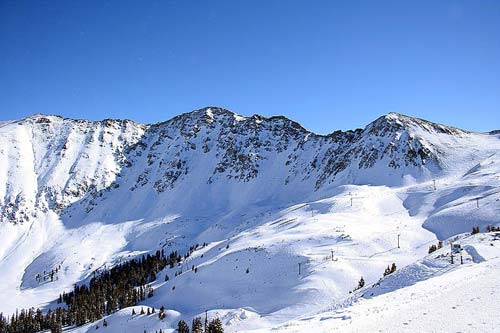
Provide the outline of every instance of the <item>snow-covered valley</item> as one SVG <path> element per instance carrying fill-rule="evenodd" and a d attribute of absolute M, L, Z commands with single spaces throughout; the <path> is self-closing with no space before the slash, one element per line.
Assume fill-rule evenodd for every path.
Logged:
<path fill-rule="evenodd" d="M 374 331 L 391 332 L 494 331 L 500 322 L 495 312 L 499 305 L 500 239 L 496 232 L 485 233 L 487 227 L 500 225 L 500 134 L 474 133 L 397 114 L 384 115 L 362 129 L 317 136 L 285 117 L 243 117 L 219 108 L 205 108 L 152 126 L 117 120 L 94 122 L 39 115 L 0 124 L 0 296 L 0 312 L 11 314 L 20 308 L 40 307 L 53 309 L 61 291 L 71 291 L 75 283 L 87 283 L 95 271 L 159 249 L 184 253 L 194 244 L 202 244 L 178 265 L 161 270 L 152 284 L 154 295 L 135 307 L 121 310 L 106 317 L 108 332 L 173 331 L 179 319 L 189 321 L 196 316 L 220 317 L 227 332 L 287 332 Z M 166 319 L 138 314 L 141 307 L 168 308 Z M 449 239 L 462 244 L 463 265 L 457 256 L 451 265 Z M 71 332 L 94 332 L 97 325 L 103 329 L 101 321 L 66 329 Z M 387 266 L 396 263 L 397 271 L 381 279 Z M 443 247 L 428 255 L 429 247 L 443 240 Z M 480 226 L 481 234 L 469 235 L 474 226 Z M 355 290 L 361 277 L 365 280 L 365 287 Z"/>

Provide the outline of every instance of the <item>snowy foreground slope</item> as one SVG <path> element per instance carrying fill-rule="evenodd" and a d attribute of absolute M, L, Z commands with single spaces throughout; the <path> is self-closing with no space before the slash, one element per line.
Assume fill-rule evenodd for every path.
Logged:
<path fill-rule="evenodd" d="M 498 307 L 499 241 L 494 233 L 466 236 L 474 227 L 500 224 L 500 135 L 474 133 L 396 114 L 385 115 L 363 129 L 320 136 L 283 117 L 243 117 L 222 109 L 207 108 L 173 118 L 169 121 L 153 125 L 114 120 L 94 122 L 39 115 L 0 124 L 0 296 L 0 312 L 13 313 L 18 308 L 36 306 L 52 307 L 59 293 L 87 280 L 95 270 L 160 248 L 185 252 L 193 244 L 209 244 L 195 251 L 181 266 L 162 270 L 153 284 L 156 294 L 142 305 L 170 309 L 164 322 L 155 315 L 132 315 L 129 307 L 107 317 L 109 332 L 134 332 L 173 328 L 179 319 L 188 320 L 205 312 L 222 319 L 227 331 L 286 332 L 373 331 L 493 331 L 500 321 L 493 313 Z M 465 264 L 449 264 L 449 244 L 428 256 L 428 246 L 456 236 L 464 248 Z M 55 279 L 39 282 L 35 277 L 58 267 Z M 399 269 L 376 285 L 388 264 L 396 264 Z M 95 323 L 68 330 L 76 332 L 95 331 Z M 362 275 L 367 285 L 351 294 Z"/>
<path fill-rule="evenodd" d="M 461 267 L 459 262 L 454 267 L 448 261 L 439 263 L 432 255 L 421 263 L 407 267 L 406 271 L 388 278 L 392 280 L 390 290 L 383 290 L 381 296 L 362 298 L 344 307 L 292 321 L 274 328 L 274 332 L 435 332 L 497 332 L 500 322 L 498 314 L 500 281 L 498 277 L 500 273 L 500 233 L 494 238 L 491 234 L 482 239 L 469 240 L 469 250 L 475 252 Z M 418 265 L 425 265 L 426 277 L 414 275 Z M 493 256 L 487 259 L 478 259 L 482 250 Z M 370 295 L 371 291 L 369 287 L 363 294 Z M 267 329 L 252 332 L 268 332 Z M 492 244 L 493 250 L 487 249 Z M 480 250 L 476 252 L 475 244 Z M 413 279 L 412 283 L 408 285 L 408 281 Z M 478 260 L 475 264 L 470 262 Z"/>

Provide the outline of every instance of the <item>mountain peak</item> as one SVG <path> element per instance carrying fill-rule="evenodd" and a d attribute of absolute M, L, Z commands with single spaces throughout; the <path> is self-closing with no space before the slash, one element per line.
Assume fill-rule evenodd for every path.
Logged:
<path fill-rule="evenodd" d="M 394 112 L 390 112 L 383 116 L 387 117 L 385 118 L 393 119 L 397 119 L 403 117 L 408 117 L 408 116 L 398 113 Z"/>
<path fill-rule="evenodd" d="M 193 114 L 202 114 L 208 117 L 213 119 L 218 116 L 225 116 L 229 115 L 233 116 L 237 114 L 236 113 L 227 109 L 220 107 L 212 106 L 208 106 L 191 112 L 189 113 Z"/>
<path fill-rule="evenodd" d="M 395 112 L 390 112 L 388 113 L 383 115 L 376 119 L 374 122 L 381 122 L 398 123 L 402 125 L 406 123 L 409 123 L 417 121 L 425 121 L 425 120 L 410 116 Z"/>
<path fill-rule="evenodd" d="M 467 133 L 467 131 L 453 127 L 436 123 L 423 119 L 402 114 L 394 112 L 390 112 L 378 118 L 369 124 L 365 129 L 371 134 L 379 134 L 391 131 L 412 130 L 416 130 L 420 129 L 426 132 L 438 133 L 454 135 L 459 135 Z"/>
<path fill-rule="evenodd" d="M 215 121 L 227 119 L 236 120 L 244 120 L 248 118 L 237 114 L 227 109 L 221 107 L 211 106 L 205 107 L 181 114 L 174 117 L 169 120 L 158 123 L 161 124 L 182 121 L 180 122 L 202 123 L 212 123 Z"/>

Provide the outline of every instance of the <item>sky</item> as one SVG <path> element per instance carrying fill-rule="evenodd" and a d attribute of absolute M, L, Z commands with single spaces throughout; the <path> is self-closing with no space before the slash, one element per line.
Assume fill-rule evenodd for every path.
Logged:
<path fill-rule="evenodd" d="M 476 131 L 500 130 L 500 1 L 416 1 L 252 0 L 106 1 L 102 0 L 46 1 L 0 0 L 0 120 L 17 119 L 36 113 L 53 114 L 85 119 L 126 118 L 145 123 L 164 121 L 178 114 L 208 106 L 221 106 L 242 115 L 284 115 L 299 122 L 308 129 L 322 134 L 361 127 L 383 114 L 397 112 Z"/>

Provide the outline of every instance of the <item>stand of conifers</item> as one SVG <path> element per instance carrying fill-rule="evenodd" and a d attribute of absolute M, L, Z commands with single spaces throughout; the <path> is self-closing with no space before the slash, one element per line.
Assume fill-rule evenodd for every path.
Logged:
<path fill-rule="evenodd" d="M 149 284 L 156 279 L 156 274 L 168 265 L 172 268 L 182 262 L 182 258 L 175 250 L 166 257 L 163 250 L 159 250 L 153 255 L 149 254 L 117 265 L 109 269 L 94 272 L 89 284 L 75 285 L 73 291 L 66 293 L 61 293 L 56 303 L 63 304 L 54 309 L 50 309 L 44 313 L 39 309 L 30 308 L 21 310 L 7 317 L 0 313 L 0 333 L 33 333 L 43 330 L 51 330 L 51 332 L 62 332 L 62 327 L 73 325 L 80 326 L 100 319 L 123 308 L 136 305 L 140 302 L 154 295 L 154 290 Z M 184 256 L 185 260 L 199 245 L 191 247 Z"/>

